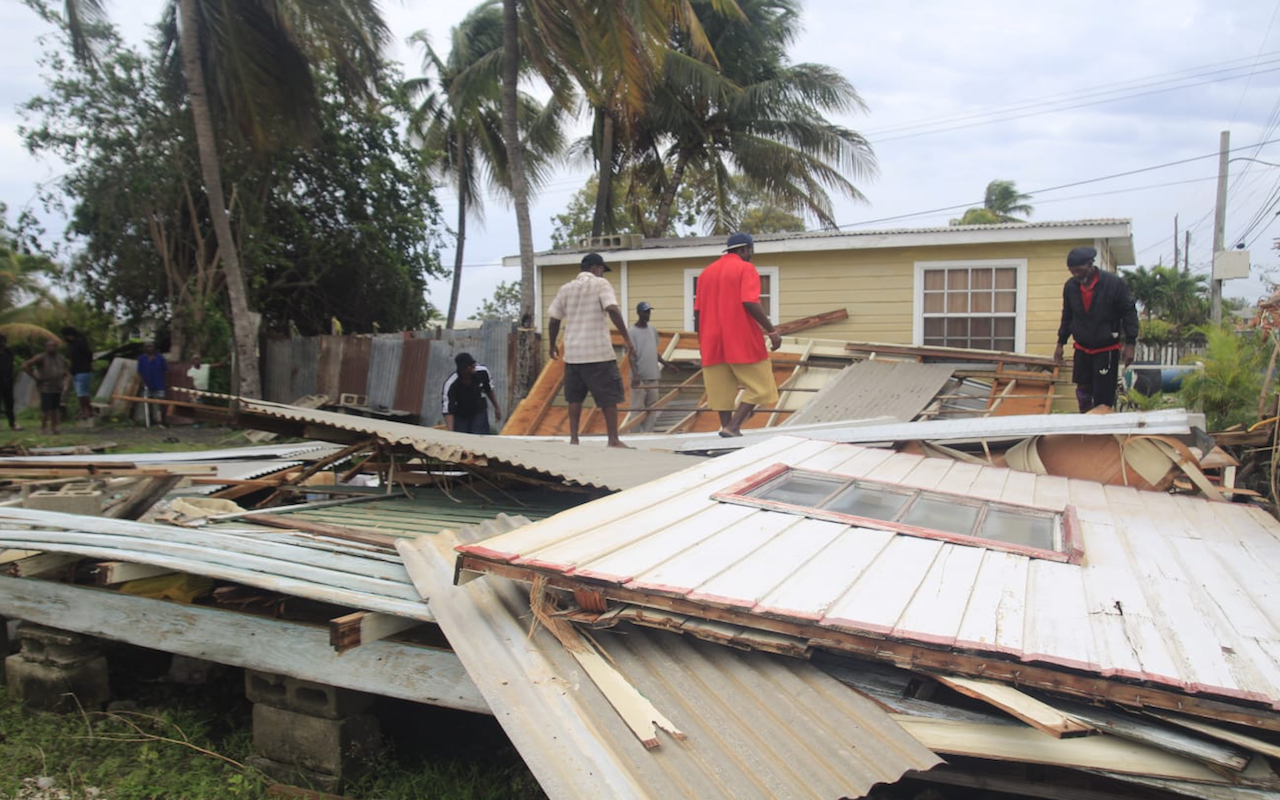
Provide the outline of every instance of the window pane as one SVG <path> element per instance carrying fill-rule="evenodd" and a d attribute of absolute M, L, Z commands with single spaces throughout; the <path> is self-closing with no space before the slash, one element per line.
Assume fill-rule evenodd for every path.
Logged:
<path fill-rule="evenodd" d="M 942 337 L 944 334 L 944 320 L 939 318 L 929 318 L 924 320 L 924 335 L 928 337 Z"/>
<path fill-rule="evenodd" d="M 1015 340 L 1012 338 L 1002 338 L 994 340 L 991 349 L 1000 351 L 1011 352 L 1015 352 Z"/>
<path fill-rule="evenodd" d="M 906 495 L 855 485 L 843 491 L 823 507 L 827 510 L 880 520 L 892 520 L 910 497 Z"/>
<path fill-rule="evenodd" d="M 955 292 L 948 292 L 947 297 L 947 311 L 950 313 L 964 313 L 968 312 L 968 295 L 963 293 Z"/>
<path fill-rule="evenodd" d="M 1016 289 L 1016 278 L 1017 272 L 1016 268 L 1001 268 L 995 270 L 995 288 L 1000 289 Z"/>
<path fill-rule="evenodd" d="M 980 337 L 989 338 L 992 334 L 992 320 L 988 318 L 976 318 L 971 321 L 971 335 L 974 337 Z"/>
<path fill-rule="evenodd" d="M 1001 313 L 1013 313 L 1016 309 L 1016 292 L 996 292 L 995 297 L 995 311 Z"/>
<path fill-rule="evenodd" d="M 958 269 L 956 270 L 949 270 L 947 273 L 947 288 L 953 290 L 962 290 L 968 288 L 968 270 Z"/>
<path fill-rule="evenodd" d="M 971 295 L 972 301 L 972 311 L 976 313 L 990 313 L 992 310 L 992 296 L 990 292 L 983 291 L 981 292 L 976 292 Z"/>
<path fill-rule="evenodd" d="M 926 292 L 924 296 L 924 309 L 925 313 L 942 313 L 944 310 L 944 294 L 940 292 Z"/>
<path fill-rule="evenodd" d="M 985 268 L 983 269 L 975 269 L 971 270 L 971 289 L 992 289 L 993 273 L 991 269 Z"/>
<path fill-rule="evenodd" d="M 771 294 L 771 275 L 763 274 L 760 277 L 761 295 Z"/>
<path fill-rule="evenodd" d="M 978 506 L 971 506 L 949 501 L 920 497 L 915 501 L 900 522 L 922 528 L 966 534 L 971 534 L 979 510 Z"/>
<path fill-rule="evenodd" d="M 1013 338 L 1015 335 L 1015 318 L 994 318 L 994 334 L 999 337 Z"/>
<path fill-rule="evenodd" d="M 846 481 L 838 479 L 828 479 L 812 476 L 790 473 L 778 481 L 766 485 L 748 493 L 751 497 L 802 506 L 816 506 Z"/>
<path fill-rule="evenodd" d="M 946 334 L 949 340 L 954 337 L 963 338 L 967 338 L 968 334 L 968 326 L 969 320 L 962 318 L 958 319 L 952 318 L 946 320 Z"/>
<path fill-rule="evenodd" d="M 945 288 L 945 271 L 941 270 L 926 270 L 924 273 L 924 290 L 938 291 Z"/>
<path fill-rule="evenodd" d="M 1021 545 L 1049 550 L 1055 549 L 1053 521 L 1048 518 L 990 509 L 978 535 L 987 538 L 1011 544 Z"/>

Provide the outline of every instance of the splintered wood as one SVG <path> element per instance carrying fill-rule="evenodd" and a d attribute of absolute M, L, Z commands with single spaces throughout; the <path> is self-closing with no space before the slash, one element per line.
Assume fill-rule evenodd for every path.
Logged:
<path fill-rule="evenodd" d="M 648 750 L 660 747 L 657 728 L 665 730 L 679 741 L 687 736 L 680 730 L 616 670 L 600 651 L 577 630 L 571 622 L 557 616 L 553 598 L 547 592 L 546 578 L 540 577 L 533 580 L 530 596 L 530 604 L 537 623 L 548 629 L 583 668 L 631 730 Z"/>

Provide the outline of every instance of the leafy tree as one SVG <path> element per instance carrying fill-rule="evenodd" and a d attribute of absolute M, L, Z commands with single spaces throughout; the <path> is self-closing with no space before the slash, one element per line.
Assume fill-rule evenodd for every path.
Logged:
<path fill-rule="evenodd" d="M 451 30 L 449 55 L 443 57 L 433 48 L 425 31 L 420 31 L 411 38 L 424 50 L 424 69 L 429 77 L 408 82 L 410 91 L 424 96 L 412 124 L 424 147 L 440 154 L 432 164 L 433 172 L 450 180 L 458 197 L 458 209 L 454 272 L 446 328 L 454 325 L 460 291 L 468 215 L 483 218 L 482 182 L 510 194 L 510 173 L 501 122 L 501 96 L 502 14 L 497 0 L 486 0 Z M 531 97 L 521 94 L 519 110 L 527 176 L 531 184 L 538 187 L 549 173 L 550 160 L 564 147 L 559 104 L 543 106 Z"/>
<path fill-rule="evenodd" d="M 504 282 L 499 283 L 490 299 L 483 302 L 479 310 L 472 314 L 470 319 L 475 320 L 498 319 L 509 320 L 513 322 L 519 320 L 521 307 L 521 287 L 519 282 Z"/>
<path fill-rule="evenodd" d="M 24 140 L 31 152 L 53 152 L 70 166 L 45 199 L 71 206 L 71 232 L 80 246 L 66 273 L 67 288 L 123 320 L 171 319 L 176 347 L 215 355 L 229 329 L 222 271 L 216 268 L 216 242 L 183 94 L 168 91 L 156 75 L 163 67 L 157 50 L 145 58 L 117 42 L 99 40 L 102 54 L 92 77 L 54 51 L 46 54 L 47 92 L 25 104 Z M 270 329 L 328 332 L 334 319 L 351 331 L 369 331 L 375 322 L 388 329 L 417 327 L 423 319 L 425 276 L 439 273 L 435 234 L 440 216 L 426 178 L 424 156 L 399 133 L 409 106 L 387 73 L 377 82 L 380 104 L 347 103 L 330 77 L 320 74 L 321 110 L 311 142 L 277 149 L 266 161 L 250 148 L 228 143 L 222 165 L 233 183 L 234 230 L 246 256 L 252 300 Z"/>
<path fill-rule="evenodd" d="M 1033 208 L 1028 201 L 1032 199 L 1031 195 L 1018 192 L 1014 181 L 997 179 L 990 182 L 986 187 L 983 206 L 968 209 L 962 217 L 950 221 L 951 226 L 983 224 L 994 224 L 1025 221 L 1018 216 L 1030 216 L 1033 212 Z"/>
<path fill-rule="evenodd" d="M 1191 273 L 1188 269 L 1158 264 L 1149 268 L 1140 265 L 1132 270 L 1123 270 L 1121 274 L 1140 308 L 1144 318 L 1148 320 L 1160 319 L 1172 327 L 1176 339 L 1195 333 L 1195 328 L 1206 323 L 1209 315 L 1207 276 Z"/>
<path fill-rule="evenodd" d="M 1179 395 L 1187 406 L 1205 413 L 1210 430 L 1221 430 L 1236 424 L 1254 422 L 1266 364 L 1266 340 L 1259 331 L 1238 332 L 1227 326 L 1206 326 L 1200 330 L 1207 342 L 1204 352 L 1187 357 L 1186 362 L 1203 362 L 1203 369 L 1184 377 Z"/>
<path fill-rule="evenodd" d="M 373 0 L 330 0 L 322 4 L 282 0 L 166 0 L 162 28 L 164 47 L 175 63 L 192 117 L 203 189 L 223 272 L 239 365 L 240 393 L 252 397 L 261 396 L 257 346 L 257 329 L 240 260 L 240 243 L 232 232 L 229 204 L 224 194 L 220 147 L 237 135 L 257 150 L 309 133 L 320 100 L 312 70 L 315 65 L 328 64 L 344 89 L 360 95 L 369 89 L 366 80 L 378 71 L 378 51 L 388 34 Z M 66 0 L 65 20 L 78 61 L 95 62 L 94 43 L 105 17 L 103 0 Z"/>

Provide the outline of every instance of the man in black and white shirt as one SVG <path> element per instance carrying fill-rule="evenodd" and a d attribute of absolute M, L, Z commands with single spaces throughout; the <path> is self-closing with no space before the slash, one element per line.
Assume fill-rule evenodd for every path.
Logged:
<path fill-rule="evenodd" d="M 457 432 L 481 434 L 491 434 L 485 397 L 493 404 L 495 422 L 501 419 L 501 410 L 493 390 L 489 370 L 480 364 L 468 353 L 460 353 L 455 358 L 456 370 L 446 381 L 442 390 L 442 410 L 447 428 Z"/>

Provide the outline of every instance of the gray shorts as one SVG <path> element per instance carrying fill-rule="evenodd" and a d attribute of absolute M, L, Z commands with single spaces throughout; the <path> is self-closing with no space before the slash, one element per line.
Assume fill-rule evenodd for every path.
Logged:
<path fill-rule="evenodd" d="M 564 386 L 565 398 L 568 403 L 580 403 L 586 398 L 588 390 L 598 407 L 615 406 L 625 399 L 625 392 L 616 360 L 576 364 L 566 362 L 565 369 Z"/>

